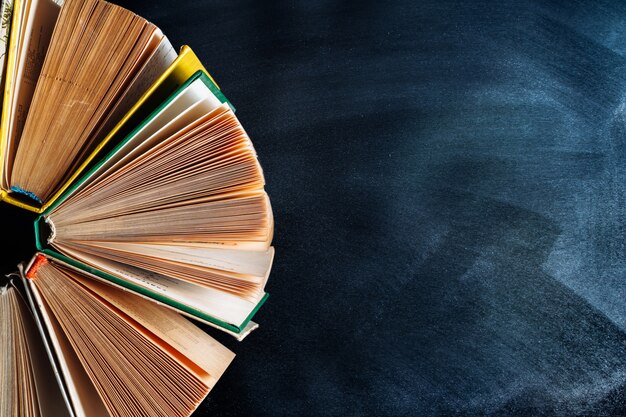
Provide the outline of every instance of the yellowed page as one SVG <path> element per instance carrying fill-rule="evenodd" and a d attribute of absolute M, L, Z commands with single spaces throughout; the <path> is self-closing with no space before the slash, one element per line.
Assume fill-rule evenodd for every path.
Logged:
<path fill-rule="evenodd" d="M 51 0 L 27 0 L 25 5 L 27 14 L 17 60 L 17 68 L 14 86 L 14 91 L 10 105 L 10 116 L 9 123 L 6 127 L 7 131 L 7 150 L 5 155 L 3 171 L 3 187 L 7 187 L 10 180 L 10 173 L 17 148 L 35 89 L 51 39 L 52 33 L 60 11 L 60 6 Z"/>
<path fill-rule="evenodd" d="M 109 302 L 75 280 L 77 273 L 59 268 L 44 260 L 29 274 L 46 302 L 102 400 L 112 415 L 131 417 L 142 415 L 181 417 L 190 415 L 206 396 L 210 388 L 195 372 L 206 374 L 198 365 L 179 353 L 170 345 Z M 137 303 L 149 303 L 129 293 L 123 293 L 125 297 L 134 298 Z"/>
<path fill-rule="evenodd" d="M 59 360 L 59 363 L 74 410 L 77 417 L 110 417 L 103 403 L 76 355 L 56 320 L 51 313 L 49 308 L 41 296 L 37 288 L 31 280 L 30 288 L 45 325 L 49 333 L 51 342 Z"/>
<path fill-rule="evenodd" d="M 157 27 L 153 36 L 154 40 L 159 42 L 158 46 L 154 50 L 143 67 L 137 73 L 119 102 L 115 104 L 114 108 L 106 116 L 105 120 L 94 134 L 97 143 L 101 142 L 128 110 L 138 101 L 141 96 L 158 78 L 172 63 L 177 58 L 177 53 L 167 38 L 161 32 Z M 149 43 L 145 48 L 148 52 L 152 47 Z"/>
<path fill-rule="evenodd" d="M 11 307 L 10 297 L 15 296 L 11 293 L 15 290 L 8 286 L 0 287 L 0 323 L 0 368 L 2 371 L 2 377 L 4 381 L 16 381 L 16 371 L 15 364 L 13 360 L 13 346 L 15 342 L 13 335 L 13 327 L 16 322 L 15 312 Z M 13 392 L 14 384 L 4 383 L 0 385 L 0 416 L 11 416 L 13 413 L 15 398 Z"/>
<path fill-rule="evenodd" d="M 161 307 L 137 297 L 124 296 L 124 291 L 96 281 L 82 277 L 76 274 L 74 278 L 83 285 L 96 293 L 135 320 L 207 372 L 207 376 L 199 375 L 209 387 L 213 387 L 219 378 L 231 362 L 235 355 L 221 344 L 175 312 Z"/>
<path fill-rule="evenodd" d="M 195 120 L 208 108 L 219 106 L 219 101 L 215 102 L 206 97 L 209 89 L 199 80 L 188 87 L 183 93 L 169 103 L 152 119 L 138 131 L 112 156 L 75 189 L 71 195 L 76 194 L 98 178 L 105 175 L 125 162 L 130 158 L 156 142 L 165 138 L 174 133 L 171 129 L 181 129 Z"/>
<path fill-rule="evenodd" d="M 242 323 L 256 306 L 256 302 L 252 302 L 227 293 L 187 282 L 137 268 L 94 256 L 84 255 L 82 260 L 88 264 L 108 273 L 150 290 L 161 294 L 167 297 L 218 319 L 237 326 Z M 68 252 L 71 257 L 72 252 Z"/>
<path fill-rule="evenodd" d="M 22 190 L 40 201 L 46 201 L 83 158 L 98 143 L 96 133 L 120 101 L 137 74 L 159 46 L 161 40 L 156 27 L 137 15 L 111 3 L 99 0 L 72 0 L 65 3 L 61 11 L 37 85 L 19 146 L 16 151 L 10 182 L 11 186 Z"/>
<path fill-rule="evenodd" d="M 274 251 L 273 247 L 260 251 L 251 251 L 202 247 L 192 247 L 176 245 L 153 245 L 144 243 L 120 242 L 94 242 L 93 245 L 108 249 L 139 254 L 152 257 L 211 268 L 234 273 L 259 277 L 265 277 L 271 267 Z"/>
<path fill-rule="evenodd" d="M 41 417 L 66 417 L 70 416 L 50 364 L 49 359 L 44 349 L 40 334 L 38 332 L 32 314 L 26 305 L 26 301 L 20 296 L 18 298 L 20 310 L 19 311 L 26 335 L 28 356 L 31 362 L 36 390 L 36 397 Z"/>

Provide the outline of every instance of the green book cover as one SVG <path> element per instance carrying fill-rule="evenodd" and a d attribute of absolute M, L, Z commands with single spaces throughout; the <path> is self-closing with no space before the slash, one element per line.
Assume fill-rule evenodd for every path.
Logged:
<path fill-rule="evenodd" d="M 45 219 L 47 215 L 67 198 L 104 164 L 112 157 L 138 132 L 172 101 L 177 97 L 193 82 L 200 79 L 218 99 L 221 103 L 227 103 L 235 111 L 226 98 L 204 71 L 198 71 L 193 75 L 139 125 L 110 151 L 104 158 L 95 164 L 77 181 L 51 206 L 34 221 L 36 246 L 38 251 L 50 258 L 55 259 L 95 276 L 172 307 L 182 312 L 237 334 L 241 334 L 259 309 L 265 302 L 269 295 L 265 294 L 248 316 L 242 323 L 227 323 L 205 313 L 166 296 L 118 277 L 97 269 L 86 264 L 59 253 L 48 245 L 47 240 L 50 231 Z"/>

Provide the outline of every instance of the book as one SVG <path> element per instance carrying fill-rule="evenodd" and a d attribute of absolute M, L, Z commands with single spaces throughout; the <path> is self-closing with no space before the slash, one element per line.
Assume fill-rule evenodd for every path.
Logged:
<path fill-rule="evenodd" d="M 273 221 L 270 203 L 265 192 L 262 172 L 250 141 L 231 109 L 212 89 L 212 84 L 204 72 L 200 70 L 176 91 L 140 125 L 80 179 L 35 222 L 38 249 L 84 270 L 92 268 L 97 276 L 113 281 L 161 302 L 176 306 L 180 311 L 237 334 L 244 333 L 251 318 L 267 297 L 264 291 L 274 254 L 271 245 Z"/>
<path fill-rule="evenodd" d="M 66 2 L 68 12 L 61 16 L 59 3 L 52 0 L 16 0 L 13 5 L 13 13 L 9 43 L 0 134 L 1 184 L 3 200 L 35 212 L 42 212 L 46 203 L 50 204 L 107 144 L 122 137 L 156 107 L 168 95 L 194 72 L 205 68 L 188 47 L 183 46 L 178 56 L 169 42 L 159 29 L 142 18 L 122 8 L 103 1 L 82 2 L 77 0 Z M 109 103 L 108 107 L 97 109 L 100 124 L 85 134 L 87 138 L 69 134 L 65 129 L 75 124 L 64 121 L 73 112 L 84 112 L 88 94 L 93 85 L 107 88 L 99 72 L 94 71 L 104 59 L 119 73 L 108 74 L 112 80 L 109 89 L 117 86 L 117 97 L 95 96 L 89 103 L 92 107 L 102 102 Z M 97 43 L 105 52 L 110 44 L 120 45 L 116 30 L 133 40 L 144 43 L 141 56 L 127 57 L 121 68 L 111 62 L 112 56 L 90 53 Z M 64 154 L 63 166 L 53 172 L 36 162 L 14 164 L 22 137 L 22 159 L 28 160 L 34 145 L 43 158 L 53 158 L 56 148 L 70 148 L 74 153 L 83 151 L 71 167 L 69 158 Z M 30 177 L 44 177 L 43 182 L 48 184 L 48 192 L 43 194 L 11 181 L 11 175 L 14 168 Z M 133 37 L 119 28 L 121 18 L 128 20 L 135 26 L 143 28 L 139 36 Z M 76 18 L 89 18 L 79 37 L 67 32 Z M 56 62 L 69 50 L 74 50 L 82 45 L 70 61 Z M 48 89 L 55 88 L 65 94 L 56 96 L 56 101 L 45 100 L 52 94 Z M 58 19 L 61 24 L 53 41 L 52 34 Z M 30 37 L 35 29 L 49 36 Z M 56 109 L 72 108 L 72 111 L 48 111 L 52 105 Z M 129 53 L 128 45 L 115 56 Z M 41 133 L 43 119 L 48 121 L 44 124 L 45 138 Z M 76 10 L 81 8 L 83 15 L 76 15 Z M 48 61 L 48 67 L 43 69 L 45 57 Z M 62 89 L 64 83 L 74 88 Z M 124 65 L 131 68 L 123 74 Z M 35 85 L 39 85 L 40 92 L 35 92 Z M 81 109 L 76 109 L 76 103 L 81 103 Z M 54 124 L 56 131 L 48 131 Z M 77 97 L 68 96 L 72 91 Z"/>
<path fill-rule="evenodd" d="M 49 360 L 35 320 L 26 300 L 25 292 L 19 279 L 15 279 L 0 283 L 0 349 L 0 366 L 4 382 L 0 387 L 0 416 L 18 416 L 33 417 L 42 415 L 42 410 L 46 410 L 51 415 L 62 417 L 70 416 L 54 371 L 52 364 Z"/>
<path fill-rule="evenodd" d="M 130 131 L 132 127 L 136 126 L 165 100 L 169 94 L 185 82 L 195 73 L 200 70 L 204 71 L 215 88 L 219 91 L 219 88 L 212 77 L 206 70 L 198 58 L 189 46 L 183 45 L 174 61 L 144 93 L 127 113 L 113 128 L 108 134 L 94 149 L 91 153 L 69 177 L 66 181 L 47 202 L 40 207 L 28 206 L 27 209 L 41 213 L 57 200 L 82 173 L 108 149 L 107 145 L 114 144 Z"/>
<path fill-rule="evenodd" d="M 250 138 L 235 115 L 234 108 L 190 48 L 184 45 L 178 54 L 158 27 L 129 11 L 102 0 L 17 0 L 13 1 L 0 123 L 0 199 L 40 215 L 34 223 L 38 253 L 0 292 L 0 313 L 3 317 L 0 359 L 17 385 L 2 384 L 2 413 L 33 416 L 188 416 L 204 399 L 235 355 L 188 321 L 189 316 L 242 340 L 259 326 L 251 319 L 268 298 L 265 288 L 274 258 L 273 238 L 274 220 L 262 170 Z"/>
<path fill-rule="evenodd" d="M 21 279 L 15 278 L 0 288 L 0 314 L 3 318 L 0 328 L 1 339 L 0 360 L 7 371 L 5 381 L 10 380 L 13 384 L 3 384 L 0 393 L 1 415 L 41 416 L 190 416 L 206 396 L 234 358 L 233 353 L 178 314 L 125 291 L 98 282 L 38 254 L 28 265 L 20 267 Z"/>
<path fill-rule="evenodd" d="M 8 106 L 7 143 L 3 183 L 13 192 L 23 194 L 40 203 L 48 199 L 58 184 L 64 180 L 107 134 L 121 117 L 128 111 L 141 95 L 173 61 L 176 55 L 169 41 L 157 27 L 127 10 L 109 3 L 97 0 L 67 1 L 55 16 L 51 9 L 55 3 L 51 0 L 23 0 L 27 23 L 20 43 L 29 43 L 28 29 L 31 19 L 42 27 L 49 28 L 49 42 L 39 39 L 41 63 L 32 65 L 39 68 L 37 80 L 29 101 L 23 104 L 25 115 L 13 113 L 14 105 Z M 14 96 L 18 96 L 25 83 L 24 65 L 26 57 L 18 56 Z M 38 19 L 33 19 L 28 7 L 51 7 Z M 30 43 L 21 50 L 31 50 Z"/>
<path fill-rule="evenodd" d="M 241 340 L 258 326 L 251 319 L 268 298 L 265 287 L 273 261 L 273 215 L 262 171 L 251 141 L 234 113 L 234 108 L 189 47 L 183 47 L 177 56 L 166 37 L 152 24 L 126 10 L 100 0 L 69 0 L 60 8 L 52 0 L 17 0 L 13 26 L 10 48 L 19 52 L 21 44 L 28 44 L 29 26 L 45 27 L 54 21 L 47 49 L 23 128 L 12 118 L 11 105 L 3 108 L 1 132 L 3 200 L 41 214 L 35 223 L 38 251 L 97 278 L 118 285 L 222 330 Z M 16 87 L 24 83 L 18 52 L 9 56 L 9 68 L 15 73 L 5 91 L 5 100 L 15 103 Z M 39 10 L 44 5 L 52 10 L 47 18 L 27 18 L 26 10 Z M 109 44 L 119 45 L 120 21 L 125 22 L 124 42 L 119 51 L 110 51 Z M 106 70 L 99 63 L 106 58 L 114 61 Z"/>

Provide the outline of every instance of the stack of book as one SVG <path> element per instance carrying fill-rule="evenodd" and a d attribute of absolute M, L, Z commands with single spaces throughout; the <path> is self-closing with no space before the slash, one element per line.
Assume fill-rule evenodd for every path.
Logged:
<path fill-rule="evenodd" d="M 272 264 L 273 217 L 263 175 L 251 141 L 235 115 L 233 107 L 189 47 L 183 46 L 178 54 L 158 27 L 125 9 L 101 0 L 2 0 L 1 10 L 0 45 L 3 91 L 0 131 L 0 199 L 39 214 L 34 225 L 38 252 L 0 285 L 0 365 L 3 375 L 0 391 L 0 416 L 190 416 L 233 360 L 234 354 L 182 316 L 187 316 L 229 333 L 240 340 L 258 326 L 250 320 L 268 297 L 264 290 Z"/>

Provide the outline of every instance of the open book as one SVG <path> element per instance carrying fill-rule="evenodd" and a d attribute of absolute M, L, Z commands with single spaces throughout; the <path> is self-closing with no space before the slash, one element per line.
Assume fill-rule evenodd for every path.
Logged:
<path fill-rule="evenodd" d="M 0 182 L 3 200 L 42 214 L 35 224 L 38 251 L 100 280 L 105 280 L 242 338 L 257 326 L 250 320 L 267 298 L 265 287 L 273 260 L 273 216 L 262 171 L 250 140 L 234 113 L 234 109 L 190 49 L 184 46 L 178 55 L 159 28 L 127 10 L 100 0 L 68 0 L 61 6 L 53 0 L 15 0 L 0 132 Z"/>
<path fill-rule="evenodd" d="M 118 6 L 100 0 L 69 0 L 62 6 L 62 0 L 14 0 L 8 50 L 0 134 L 0 183 L 6 202 L 39 212 L 58 197 L 69 184 L 107 145 L 123 137 L 193 73 L 204 68 L 189 48 L 183 47 L 179 56 L 159 29 L 144 19 Z"/>
<path fill-rule="evenodd" d="M 40 217 L 36 223 L 39 249 L 83 269 L 94 268 L 103 278 L 120 277 L 119 284 L 169 304 L 177 304 L 182 311 L 237 333 L 243 332 L 255 312 L 266 297 L 264 289 L 275 252 L 270 245 L 273 227 L 271 208 L 265 191 L 262 172 L 249 139 L 228 105 L 221 102 L 212 91 L 212 84 L 204 72 L 199 71 L 174 93 L 132 133 L 71 187 L 69 191 Z"/>
<path fill-rule="evenodd" d="M 235 357 L 230 351 L 179 315 L 130 293 L 88 278 L 38 254 L 28 266 L 21 270 L 22 279 L 16 278 L 0 288 L 0 351 L 4 382 L 0 389 L 0 415 L 33 417 L 84 416 L 190 416 L 205 397 Z"/>
<path fill-rule="evenodd" d="M 60 386 L 57 381 L 53 367 L 50 361 L 38 329 L 38 324 L 26 300 L 26 295 L 21 283 L 16 278 L 9 282 L 0 283 L 0 368 L 2 372 L 3 383 L 0 387 L 0 416 L 22 416 L 29 417 L 42 415 L 42 410 L 46 410 L 50 416 L 65 417 L 69 416 Z"/>

